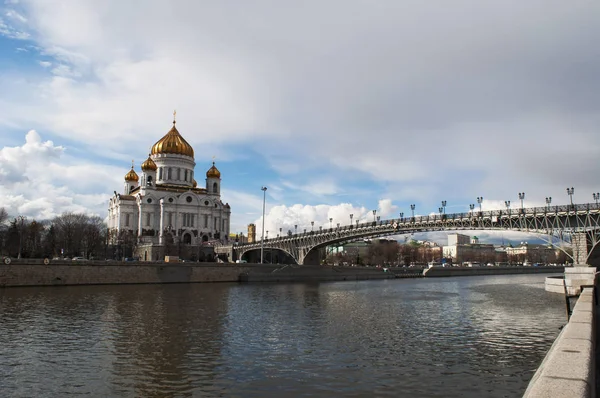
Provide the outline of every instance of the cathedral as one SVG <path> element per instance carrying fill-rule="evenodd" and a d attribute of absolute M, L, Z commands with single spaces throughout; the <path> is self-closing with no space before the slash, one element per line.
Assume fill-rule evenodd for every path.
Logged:
<path fill-rule="evenodd" d="M 194 150 L 178 131 L 174 120 L 171 130 L 153 145 L 149 156 L 141 165 L 141 174 L 136 173 L 133 163 L 130 171 L 124 177 L 124 186 L 122 194 L 115 191 L 109 201 L 108 218 L 109 242 L 113 248 L 114 257 L 119 259 L 123 257 L 136 257 L 141 261 L 150 261 L 163 260 L 165 255 L 174 256 L 193 261 L 210 261 L 214 259 L 214 246 L 225 242 L 229 239 L 231 210 L 229 204 L 221 202 L 221 175 L 214 162 L 206 173 L 206 187 L 198 187 L 195 178 Z"/>

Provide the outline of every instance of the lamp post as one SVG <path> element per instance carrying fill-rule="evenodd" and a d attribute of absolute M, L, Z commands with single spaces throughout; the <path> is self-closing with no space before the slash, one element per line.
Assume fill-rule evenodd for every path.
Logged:
<path fill-rule="evenodd" d="M 551 197 L 546 197 L 545 200 L 547 207 L 548 208 L 549 208 L 551 203 L 552 199 Z"/>
<path fill-rule="evenodd" d="M 262 185 L 261 189 L 263 192 L 263 209 L 262 226 L 261 247 L 261 264 L 263 264 L 264 256 L 264 247 L 265 227 L 265 213 L 266 195 L 267 187 Z"/>
<path fill-rule="evenodd" d="M 402 212 L 399 213 L 400 221 L 403 219 L 404 213 Z"/>
<path fill-rule="evenodd" d="M 330 223 L 330 231 L 332 228 L 332 222 L 333 218 L 330 217 L 329 219 Z"/>
<path fill-rule="evenodd" d="M 443 210 L 443 207 L 439 207 L 438 211 L 439 210 L 440 219 L 441 219 L 443 212 L 444 208 Z"/>
<path fill-rule="evenodd" d="M 351 214 L 349 215 L 350 219 L 350 227 L 352 227 L 353 221 L 352 223 L 353 218 L 353 214 Z"/>
<path fill-rule="evenodd" d="M 279 228 L 280 232 L 279 236 L 282 237 L 283 237 L 282 232 L 282 228 L 281 227 Z"/>
<path fill-rule="evenodd" d="M 373 218 L 375 223 L 376 215 L 377 210 L 372 210 Z"/>
<path fill-rule="evenodd" d="M 319 226 L 319 232 L 322 232 L 322 226 Z"/>
<path fill-rule="evenodd" d="M 445 208 L 447 204 L 447 201 L 446 200 L 442 200 L 441 205 L 442 203 L 443 213 L 444 215 L 445 213 Z"/>
<path fill-rule="evenodd" d="M 521 210 L 523 213 L 524 209 L 524 203 L 525 193 L 523 192 L 519 193 L 518 192 L 518 196 L 521 202 Z"/>
<path fill-rule="evenodd" d="M 293 227 L 295 227 L 295 234 L 297 234 L 297 229 L 298 225 L 297 224 Z"/>
<path fill-rule="evenodd" d="M 593 198 L 595 201 L 596 202 L 596 206 L 598 206 L 598 203 L 600 199 L 600 193 L 593 193 Z"/>
<path fill-rule="evenodd" d="M 480 212 L 482 212 L 482 207 L 483 197 L 477 197 L 477 201 L 479 205 L 480 209 Z"/>
<path fill-rule="evenodd" d="M 311 221 L 311 232 L 313 232 L 314 228 L 314 221 Z"/>
<path fill-rule="evenodd" d="M 377 223 L 381 222 L 380 221 L 380 216 L 377 216 Z"/>
<path fill-rule="evenodd" d="M 337 229 L 339 229 L 340 225 L 340 223 L 337 223 Z"/>
<path fill-rule="evenodd" d="M 505 201 L 505 206 L 508 213 L 510 209 L 510 206 L 511 202 L 509 201 Z"/>
<path fill-rule="evenodd" d="M 357 229 L 359 225 L 359 221 L 361 220 L 357 219 L 356 220 L 356 225 Z"/>
<path fill-rule="evenodd" d="M 21 259 L 22 255 L 22 242 L 23 228 L 25 217 L 22 215 L 21 215 L 17 217 L 18 223 L 21 225 L 18 227 L 19 231 L 19 244 L 18 259 Z"/>
<path fill-rule="evenodd" d="M 474 208 L 475 206 L 474 204 L 470 204 L 469 206 L 471 214 L 472 213 L 473 213 Z"/>
<path fill-rule="evenodd" d="M 412 213 L 412 215 L 413 221 L 415 216 L 414 214 L 415 206 L 416 208 L 415 204 L 411 204 L 410 206 Z"/>
<path fill-rule="evenodd" d="M 574 189 L 572 186 L 571 188 L 567 188 L 567 193 L 570 197 L 570 202 L 572 208 L 573 206 L 573 202 L 572 197 L 574 193 Z"/>

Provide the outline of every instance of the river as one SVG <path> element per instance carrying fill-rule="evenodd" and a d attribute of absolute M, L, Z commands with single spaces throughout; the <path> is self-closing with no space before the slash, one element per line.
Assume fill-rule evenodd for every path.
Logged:
<path fill-rule="evenodd" d="M 496 276 L 387 280 L 301 284 L 189 284 L 86 286 L 0 289 L 0 390 L 3 397 L 61 397 L 69 395 L 96 397 L 330 397 L 334 396 L 357 397 L 520 397 L 566 319 L 563 296 L 544 292 L 544 275 Z"/>

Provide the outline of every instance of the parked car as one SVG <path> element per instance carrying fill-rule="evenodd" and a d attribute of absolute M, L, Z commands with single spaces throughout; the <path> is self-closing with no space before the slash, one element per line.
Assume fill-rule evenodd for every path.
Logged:
<path fill-rule="evenodd" d="M 72 261 L 89 261 L 84 257 L 74 257 L 73 256 Z"/>

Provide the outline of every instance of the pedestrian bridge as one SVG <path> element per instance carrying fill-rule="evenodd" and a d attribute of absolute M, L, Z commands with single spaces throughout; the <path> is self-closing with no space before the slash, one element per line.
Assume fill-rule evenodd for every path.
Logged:
<path fill-rule="evenodd" d="M 573 260 L 575 264 L 593 264 L 600 261 L 600 252 L 596 255 L 595 250 L 600 239 L 600 207 L 597 203 L 499 210 L 422 216 L 382 220 L 300 233 L 276 238 L 265 239 L 263 246 L 265 250 L 280 250 L 291 256 L 299 264 L 318 264 L 318 250 L 327 246 L 364 239 L 431 231 L 492 230 L 518 231 L 546 235 L 550 244 L 556 239 L 572 244 L 573 250 Z M 223 253 L 230 252 L 234 259 L 260 259 L 261 241 L 253 243 L 221 247 L 216 251 Z"/>

